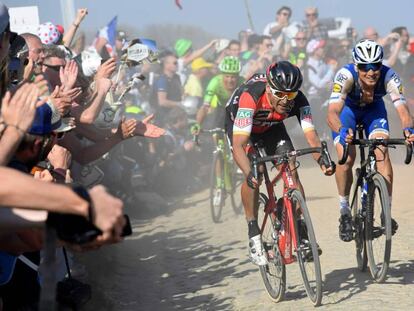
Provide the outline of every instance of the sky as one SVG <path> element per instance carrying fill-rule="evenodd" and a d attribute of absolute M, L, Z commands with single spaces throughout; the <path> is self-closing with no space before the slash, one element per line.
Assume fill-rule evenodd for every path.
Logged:
<path fill-rule="evenodd" d="M 83 30 L 94 31 L 106 25 L 114 15 L 118 15 L 118 24 L 132 26 L 139 30 L 151 24 L 186 24 L 199 26 L 208 32 L 226 38 L 236 38 L 239 31 L 250 27 L 247 17 L 245 5 L 245 0 L 181 0 L 183 11 L 177 7 L 174 0 L 74 0 L 75 9 L 83 7 L 88 8 L 89 14 L 82 24 Z M 262 32 L 266 24 L 274 20 L 276 10 L 283 5 L 291 7 L 293 11 L 292 20 L 300 21 L 304 19 L 304 9 L 309 6 L 318 6 L 320 17 L 350 17 L 354 26 L 360 33 L 367 26 L 375 26 L 381 35 L 385 35 L 395 26 L 405 26 L 414 33 L 413 0 L 394 0 L 390 1 L 378 0 L 295 0 L 274 1 L 270 0 L 247 0 L 256 32 Z M 50 21 L 57 24 L 62 23 L 60 0 L 2 0 L 7 6 L 12 7 L 35 5 L 39 6 L 40 22 Z"/>

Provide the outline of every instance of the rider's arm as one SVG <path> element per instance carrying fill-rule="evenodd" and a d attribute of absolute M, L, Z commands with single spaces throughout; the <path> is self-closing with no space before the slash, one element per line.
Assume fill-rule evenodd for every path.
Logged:
<path fill-rule="evenodd" d="M 345 68 L 341 68 L 337 73 L 335 77 L 331 95 L 329 101 L 327 117 L 327 122 L 329 126 L 333 131 L 338 132 L 342 125 L 340 118 L 340 114 L 344 106 L 345 100 L 347 95 L 351 89 L 353 84 L 353 77 L 350 71 Z"/>
<path fill-rule="evenodd" d="M 295 100 L 295 107 L 291 114 L 295 114 L 299 122 L 304 133 L 304 135 L 310 147 L 320 147 L 321 143 L 318 135 L 316 131 L 314 126 L 312 117 L 311 108 L 308 101 L 304 95 L 300 92 Z M 319 159 L 320 155 L 314 152 L 312 155 L 316 161 Z"/>
<path fill-rule="evenodd" d="M 389 69 L 387 73 L 385 78 L 386 90 L 390 96 L 393 103 L 396 109 L 402 124 L 402 128 L 413 127 L 413 121 L 406 103 L 406 100 L 403 94 L 403 88 L 400 77 L 399 78 L 398 74 L 391 69 Z"/>
<path fill-rule="evenodd" d="M 233 128 L 233 150 L 234 158 L 237 164 L 243 172 L 246 177 L 248 176 L 251 170 L 250 166 L 250 162 L 245 152 L 245 148 L 249 141 L 249 139 L 252 129 L 255 103 L 251 95 L 245 92 L 241 95 L 238 109 L 237 114 L 234 121 Z"/>
<path fill-rule="evenodd" d="M 216 90 L 220 81 L 219 76 L 215 76 L 210 80 L 206 89 L 204 98 L 203 99 L 203 104 L 198 111 L 196 118 L 197 123 L 201 125 L 203 122 L 211 106 L 211 103 L 216 93 Z"/>

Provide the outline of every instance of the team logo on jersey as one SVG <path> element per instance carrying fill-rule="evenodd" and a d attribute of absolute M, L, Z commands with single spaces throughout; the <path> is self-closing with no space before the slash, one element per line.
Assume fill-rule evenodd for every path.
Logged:
<path fill-rule="evenodd" d="M 252 125 L 253 113 L 253 109 L 239 108 L 235 120 L 235 126 L 239 128 L 244 128 L 248 126 Z"/>
<path fill-rule="evenodd" d="M 301 108 L 301 119 L 302 121 L 312 123 L 312 119 L 311 108 L 308 106 L 306 106 Z"/>
<path fill-rule="evenodd" d="M 340 83 L 342 83 L 346 80 L 348 79 L 347 76 L 341 73 L 339 73 L 336 78 L 336 81 Z"/>
<path fill-rule="evenodd" d="M 340 84 L 336 83 L 333 85 L 333 92 L 336 93 L 340 93 L 342 90 L 342 86 Z"/>

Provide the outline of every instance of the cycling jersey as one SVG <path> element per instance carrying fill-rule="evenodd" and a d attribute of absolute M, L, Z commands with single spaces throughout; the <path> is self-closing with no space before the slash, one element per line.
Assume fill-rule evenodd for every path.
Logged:
<path fill-rule="evenodd" d="M 204 104 L 208 106 L 212 106 L 212 101 L 214 97 L 215 96 L 216 96 L 218 100 L 217 104 L 223 106 L 226 104 L 231 95 L 224 87 L 223 79 L 223 75 L 221 74 L 212 78 L 209 83 L 206 90 L 204 98 Z M 239 81 L 238 82 L 237 87 L 243 84 L 244 80 L 243 77 L 239 77 Z"/>
<path fill-rule="evenodd" d="M 369 105 L 373 105 L 380 102 L 383 102 L 383 97 L 387 94 L 389 94 L 394 105 L 398 106 L 406 103 L 400 78 L 394 70 L 384 65 L 381 67 L 380 76 L 374 91 L 373 103 L 366 103 L 362 102 L 362 92 L 361 87 L 359 84 L 358 74 L 354 64 L 348 64 L 339 70 L 335 76 L 333 88 L 329 102 L 332 103 L 337 102 L 340 100 L 344 100 L 346 106 L 363 108 Z"/>
<path fill-rule="evenodd" d="M 288 114 L 280 114 L 275 111 L 271 105 L 265 92 L 266 84 L 266 76 L 263 74 L 256 74 L 234 92 L 226 107 L 227 114 L 226 121 L 226 130 L 234 135 L 245 135 L 250 136 L 251 133 L 258 134 L 266 132 L 273 126 L 283 122 L 283 120 L 293 116 L 296 116 L 304 132 L 314 130 L 311 111 L 309 104 L 303 93 L 299 91 L 297 96 L 294 100 L 294 107 Z"/>
<path fill-rule="evenodd" d="M 348 64 L 339 70 L 334 79 L 333 90 L 328 103 L 336 103 L 339 101 L 344 101 L 344 107 L 340 115 L 341 124 L 345 127 L 350 128 L 355 132 L 357 124 L 363 124 L 366 135 L 369 139 L 372 134 L 380 133 L 389 136 L 389 128 L 386 109 L 383 98 L 386 94 L 390 95 L 392 101 L 396 107 L 406 103 L 400 78 L 394 70 L 384 65 L 381 67 L 379 79 L 374 90 L 373 101 L 369 103 L 362 102 L 362 90 L 359 81 L 357 72 L 354 64 Z M 335 144 L 339 141 L 339 134 L 333 131 L 332 134 Z"/>

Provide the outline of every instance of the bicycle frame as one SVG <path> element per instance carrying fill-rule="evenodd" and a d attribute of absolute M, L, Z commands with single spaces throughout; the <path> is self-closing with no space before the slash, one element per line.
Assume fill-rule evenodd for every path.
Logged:
<path fill-rule="evenodd" d="M 266 167 L 264 164 L 264 178 L 269 199 L 265 207 L 264 212 L 265 214 L 261 228 L 261 234 L 263 232 L 269 215 L 274 215 L 278 212 L 276 206 L 276 200 L 274 192 L 274 188 L 279 181 L 283 179 L 283 199 L 285 208 L 282 215 L 282 224 L 285 238 L 283 240 L 279 240 L 279 248 L 285 264 L 289 264 L 296 261 L 292 250 L 297 250 L 297 239 L 294 221 L 293 208 L 289 193 L 298 187 L 294 180 L 288 162 L 283 162 L 279 168 L 278 174 L 271 181 Z"/>

